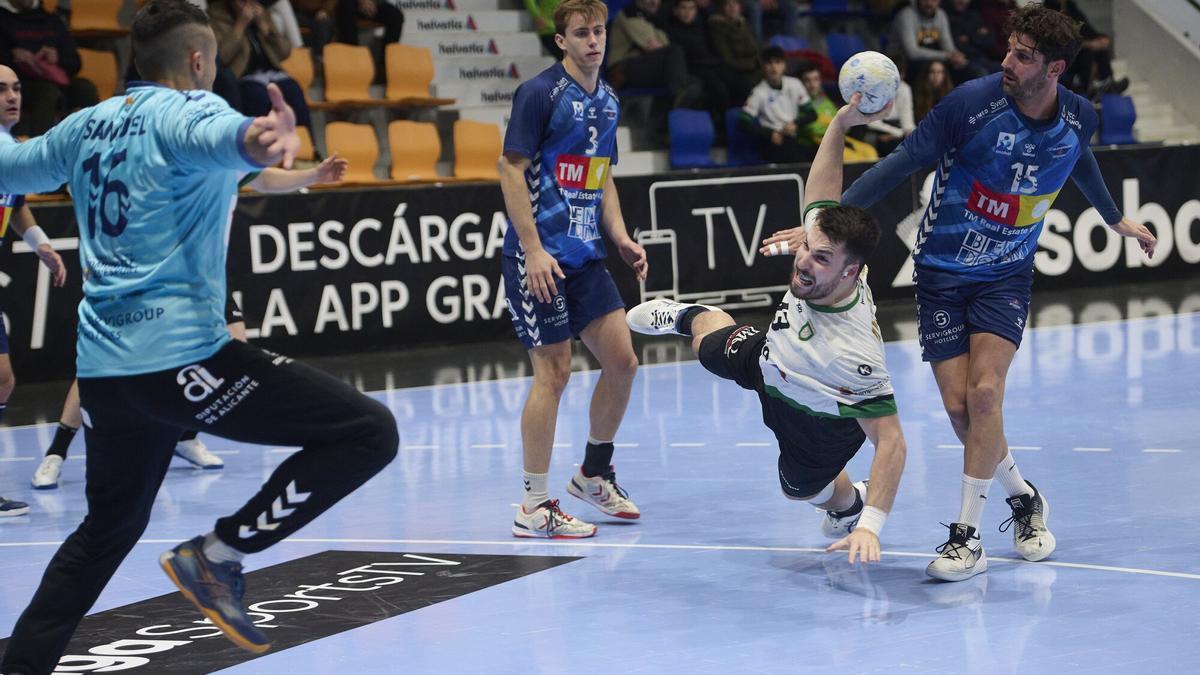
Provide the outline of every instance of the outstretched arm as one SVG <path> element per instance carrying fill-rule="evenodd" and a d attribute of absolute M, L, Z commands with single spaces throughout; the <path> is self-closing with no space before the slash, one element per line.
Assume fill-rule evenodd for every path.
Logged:
<path fill-rule="evenodd" d="M 1156 243 L 1156 238 L 1145 225 L 1122 217 L 1106 186 L 1094 155 L 1086 145 L 1072 172 L 1071 178 L 1088 200 L 1097 210 L 1111 228 L 1122 236 L 1136 238 L 1147 257 L 1152 257 Z"/>
<path fill-rule="evenodd" d="M 848 550 L 850 563 L 854 564 L 856 555 L 864 562 L 879 561 L 880 557 L 879 533 L 893 504 L 905 463 L 906 447 L 898 416 L 894 414 L 877 418 L 860 418 L 859 423 L 875 447 L 875 454 L 870 473 L 870 486 L 863 512 L 853 532 L 829 547 L 826 551 Z"/>
<path fill-rule="evenodd" d="M 304 170 L 290 170 L 271 167 L 265 169 L 247 186 L 256 191 L 266 193 L 287 193 L 316 184 L 325 184 L 341 182 L 349 165 L 349 160 L 337 157 L 335 153 L 315 167 Z"/>
<path fill-rule="evenodd" d="M 823 201 L 840 201 L 842 192 L 845 138 L 846 131 L 855 126 L 883 119 L 890 113 L 891 103 L 872 115 L 865 115 L 857 108 L 862 96 L 856 93 L 849 104 L 841 108 L 826 130 L 811 167 L 805 187 L 805 204 Z M 777 232 L 763 241 L 760 253 L 770 255 L 790 253 L 799 249 L 803 226 L 799 226 Z M 783 245 L 786 241 L 786 247 L 771 249 L 772 244 Z"/>

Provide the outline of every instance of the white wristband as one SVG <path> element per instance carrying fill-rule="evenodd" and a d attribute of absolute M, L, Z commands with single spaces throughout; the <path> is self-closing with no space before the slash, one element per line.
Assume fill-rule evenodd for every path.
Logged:
<path fill-rule="evenodd" d="M 43 244 L 50 244 L 50 240 L 39 226 L 34 225 L 26 230 L 22 235 L 23 240 L 35 251 Z"/>
<path fill-rule="evenodd" d="M 877 536 L 879 535 L 888 516 L 888 513 L 876 507 L 870 506 L 864 506 L 863 510 L 856 527 L 869 530 Z"/>

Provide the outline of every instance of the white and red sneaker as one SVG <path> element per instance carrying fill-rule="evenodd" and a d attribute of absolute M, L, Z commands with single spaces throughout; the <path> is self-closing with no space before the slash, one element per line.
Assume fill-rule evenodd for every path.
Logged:
<path fill-rule="evenodd" d="M 597 528 L 593 525 L 577 519 L 562 512 L 558 505 L 558 500 L 546 500 L 540 504 L 531 512 L 526 511 L 524 506 L 518 506 L 512 529 L 513 536 L 524 538 L 538 538 L 561 539 L 588 538 L 595 535 Z"/>
<path fill-rule="evenodd" d="M 568 493 L 592 505 L 606 515 L 626 519 L 640 519 L 640 510 L 628 497 L 628 493 L 616 483 L 614 467 L 610 466 L 608 471 L 598 477 L 587 477 L 579 470 L 566 487 Z"/>

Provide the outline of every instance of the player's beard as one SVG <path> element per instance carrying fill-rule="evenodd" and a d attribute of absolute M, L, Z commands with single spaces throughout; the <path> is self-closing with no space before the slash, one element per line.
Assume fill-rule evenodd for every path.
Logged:
<path fill-rule="evenodd" d="M 806 271 L 805 276 L 809 278 L 813 281 L 812 285 L 804 285 L 800 283 L 799 272 L 794 270 L 790 284 L 790 289 L 793 296 L 799 299 L 819 299 L 827 297 L 835 290 L 838 280 L 837 278 L 825 284 L 816 283 L 816 276 L 811 276 Z"/>
<path fill-rule="evenodd" d="M 1020 101 L 1024 101 L 1034 97 L 1042 91 L 1042 88 L 1048 84 L 1045 78 L 1047 70 L 1045 67 L 1033 76 L 1023 81 L 1014 76 L 1015 83 L 1010 84 L 1002 79 L 1002 88 L 1004 92 L 1015 100 Z"/>

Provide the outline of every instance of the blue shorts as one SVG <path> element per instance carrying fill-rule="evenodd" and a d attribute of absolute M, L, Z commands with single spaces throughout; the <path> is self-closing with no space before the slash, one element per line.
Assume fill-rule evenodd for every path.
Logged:
<path fill-rule="evenodd" d="M 592 261 L 577 269 L 563 268 L 566 279 L 555 279 L 558 294 L 548 303 L 542 303 L 527 289 L 523 258 L 503 256 L 502 273 L 505 286 L 506 300 L 517 336 L 527 349 L 562 342 L 578 336 L 591 322 L 625 305 L 603 260 Z"/>
<path fill-rule="evenodd" d="M 929 362 L 941 361 L 969 352 L 969 335 L 977 333 L 994 334 L 1020 346 L 1030 306 L 1033 271 L 1032 266 L 999 280 L 975 282 L 954 281 L 951 275 L 917 267 L 914 273 L 918 311 L 919 335 L 923 360 Z"/>

